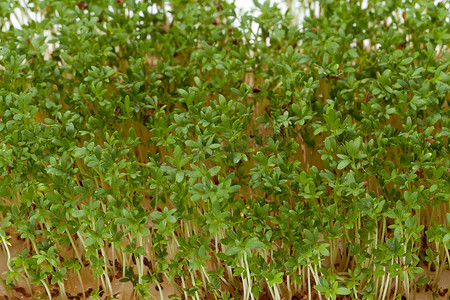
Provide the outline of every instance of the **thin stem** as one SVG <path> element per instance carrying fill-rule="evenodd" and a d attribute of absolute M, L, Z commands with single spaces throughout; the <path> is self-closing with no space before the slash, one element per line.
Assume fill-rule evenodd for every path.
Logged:
<path fill-rule="evenodd" d="M 160 295 L 160 299 L 163 300 L 164 300 L 164 296 L 162 292 L 162 288 L 157 279 L 156 278 L 155 282 L 158 288 L 158 289 Z"/>
<path fill-rule="evenodd" d="M 311 294 L 311 272 L 308 267 L 308 299 L 310 300 L 312 299 Z"/>
<path fill-rule="evenodd" d="M 48 287 L 47 283 L 43 280 L 39 281 L 41 282 L 45 289 L 50 300 L 51 298 L 52 300 L 52 296 Z"/>
<path fill-rule="evenodd" d="M 6 249 L 7 255 L 7 263 L 6 261 L 7 266 L 10 271 L 13 271 L 10 265 L 10 261 L 11 257 L 8 245 L 9 243 L 6 241 L 4 236 L 2 234 L 1 238 L 5 251 Z"/>

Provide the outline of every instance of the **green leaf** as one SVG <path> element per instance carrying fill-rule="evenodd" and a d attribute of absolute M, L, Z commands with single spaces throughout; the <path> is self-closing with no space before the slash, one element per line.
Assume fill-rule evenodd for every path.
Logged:
<path fill-rule="evenodd" d="M 128 225 L 130 224 L 130 220 L 126 218 L 117 218 L 116 221 L 116 223 L 123 225 Z"/>
<path fill-rule="evenodd" d="M 410 268 L 411 272 L 416 273 L 422 273 L 424 272 L 423 268 L 419 267 L 412 267 Z"/>
<path fill-rule="evenodd" d="M 240 252 L 242 252 L 242 249 L 238 247 L 232 247 L 228 249 L 225 253 L 225 254 L 229 256 L 233 256 Z"/>
<path fill-rule="evenodd" d="M 254 237 L 252 238 L 250 238 L 247 242 L 247 246 L 252 249 L 259 249 L 264 247 L 264 243 L 258 240 L 258 238 Z"/>
<path fill-rule="evenodd" d="M 351 162 L 350 160 L 346 159 L 342 161 L 338 164 L 337 168 L 338 170 L 342 170 L 346 168 Z"/>
<path fill-rule="evenodd" d="M 182 171 L 180 171 L 176 173 L 176 183 L 177 181 L 179 183 L 183 181 L 184 177 L 184 172 Z"/>
<path fill-rule="evenodd" d="M 100 163 L 98 160 L 94 159 L 90 160 L 87 164 L 87 167 L 91 168 L 94 167 L 98 166 Z"/>
<path fill-rule="evenodd" d="M 327 292 L 327 288 L 323 286 L 318 285 L 314 285 L 314 289 L 315 289 L 320 292 L 324 293 Z"/>
<path fill-rule="evenodd" d="M 209 176 L 211 176 L 211 177 L 216 175 L 220 172 L 221 168 L 220 166 L 215 166 L 210 169 L 208 171 Z"/>
<path fill-rule="evenodd" d="M 74 218 L 81 218 L 85 216 L 86 214 L 87 213 L 83 210 L 73 210 L 72 209 L 71 214 Z"/>
<path fill-rule="evenodd" d="M 351 294 L 351 292 L 348 288 L 342 287 L 338 287 L 336 291 L 337 294 L 340 295 L 347 295 Z"/>
<path fill-rule="evenodd" d="M 85 148 L 75 148 L 73 152 L 74 157 L 77 158 L 81 159 L 85 157 L 87 154 L 87 152 Z"/>

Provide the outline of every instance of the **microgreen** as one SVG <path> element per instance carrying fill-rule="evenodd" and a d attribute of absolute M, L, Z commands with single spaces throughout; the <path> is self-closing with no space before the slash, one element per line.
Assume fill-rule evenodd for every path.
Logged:
<path fill-rule="evenodd" d="M 79 286 L 83 297 L 107 299 L 126 297 L 145 299 L 297 299 L 301 297 L 336 299 L 381 299 L 411 297 L 426 287 L 438 292 L 441 273 L 449 271 L 450 256 L 449 169 L 448 142 L 449 130 L 449 4 L 438 1 L 286 1 L 290 10 L 284 12 L 277 3 L 254 1 L 255 11 L 239 13 L 233 1 L 35 0 L 13 0 L 0 3 L 0 177 L 0 246 L 7 265 L 1 279 L 9 297 L 20 291 L 37 298 L 80 297 L 74 287 Z"/>

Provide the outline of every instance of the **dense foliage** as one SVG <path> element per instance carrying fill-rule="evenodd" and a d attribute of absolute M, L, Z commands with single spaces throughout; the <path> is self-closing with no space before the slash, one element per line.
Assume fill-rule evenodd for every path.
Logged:
<path fill-rule="evenodd" d="M 302 13 L 284 14 L 271 3 L 257 4 L 257 12 L 238 15 L 235 5 L 224 0 L 177 0 L 167 1 L 101 0 L 81 2 L 76 0 L 12 0 L 0 2 L 1 41 L 0 62 L 0 189 L 1 245 L 8 262 L 3 278 L 4 287 L 42 298 L 77 294 L 66 287 L 75 284 L 88 296 L 119 297 L 113 281 L 131 282 L 136 298 L 163 298 L 162 285 L 172 284 L 175 299 L 288 299 L 306 297 L 382 299 L 407 296 L 428 287 L 437 295 L 440 273 L 450 265 L 449 169 L 448 142 L 449 130 L 449 3 L 416 0 L 356 1 L 348 0 L 289 3 Z M 25 242 L 18 252 L 13 240 Z"/>

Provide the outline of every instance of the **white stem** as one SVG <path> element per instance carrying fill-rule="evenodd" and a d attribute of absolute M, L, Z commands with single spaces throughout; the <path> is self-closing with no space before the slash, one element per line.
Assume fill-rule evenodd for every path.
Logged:
<path fill-rule="evenodd" d="M 155 282 L 158 287 L 159 292 L 160 296 L 160 299 L 163 300 L 164 300 L 164 296 L 162 292 L 162 288 L 159 283 L 157 279 L 156 278 Z"/>
<path fill-rule="evenodd" d="M 41 280 L 41 282 L 45 289 L 50 300 L 51 298 L 52 300 L 52 296 L 48 287 L 48 286 L 44 280 Z"/>

